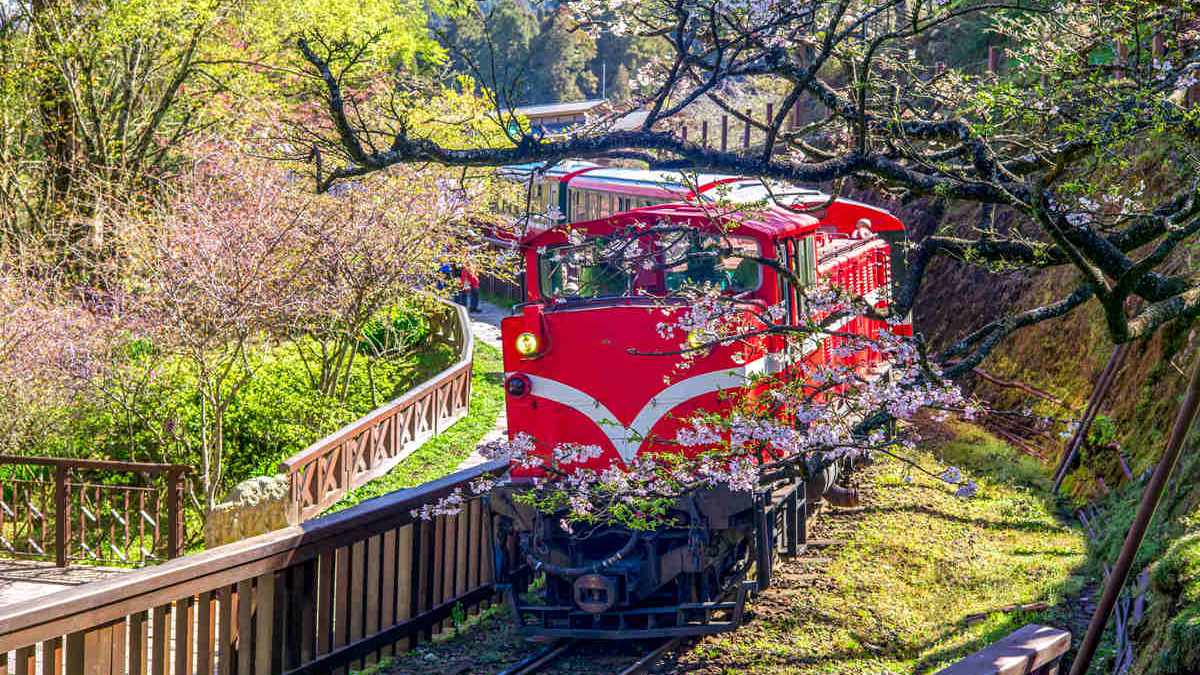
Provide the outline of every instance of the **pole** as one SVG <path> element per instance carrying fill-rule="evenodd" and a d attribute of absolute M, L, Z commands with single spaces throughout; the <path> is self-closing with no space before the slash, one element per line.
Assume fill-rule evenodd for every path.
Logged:
<path fill-rule="evenodd" d="M 68 512 L 67 483 L 67 467 L 61 463 L 55 466 L 55 551 L 56 567 L 65 568 L 67 564 L 67 536 L 70 525 Z"/>
<path fill-rule="evenodd" d="M 1101 598 L 1071 668 L 1070 675 L 1084 675 L 1091 663 L 1109 617 L 1123 587 L 1167 482 L 1179 458 L 1183 444 L 1200 405 L 1200 359 L 1196 359 L 1184 400 L 1179 410 L 1167 446 L 1143 492 L 1142 499 L 1113 569 L 1109 575 Z"/>
<path fill-rule="evenodd" d="M 183 493 L 181 471 L 175 467 L 168 471 L 167 477 L 168 539 L 168 558 L 173 559 L 179 557 L 182 547 L 182 522 L 181 517 Z"/>

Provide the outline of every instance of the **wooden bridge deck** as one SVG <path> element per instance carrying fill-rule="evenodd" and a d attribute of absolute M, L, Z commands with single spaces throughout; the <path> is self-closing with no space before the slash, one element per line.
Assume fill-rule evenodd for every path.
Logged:
<path fill-rule="evenodd" d="M 60 568 L 49 562 L 12 559 L 0 559 L 0 606 L 21 602 L 87 583 L 110 578 L 128 572 L 123 569 L 88 566 L 71 566 Z"/>

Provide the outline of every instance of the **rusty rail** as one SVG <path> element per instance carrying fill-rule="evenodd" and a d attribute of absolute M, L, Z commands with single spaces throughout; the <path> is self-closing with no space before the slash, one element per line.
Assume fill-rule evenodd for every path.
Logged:
<path fill-rule="evenodd" d="M 212 673 L 253 675 L 343 672 L 368 665 L 450 628 L 451 616 L 473 612 L 493 598 L 489 519 L 485 505 L 466 488 L 468 483 L 482 474 L 505 472 L 507 464 L 496 460 L 414 488 L 394 492 L 331 515 L 116 577 L 0 608 L 0 671 L 48 675 L 52 673 Z M 463 491 L 465 504 L 457 515 L 415 520 L 410 511 L 459 491 Z"/>
<path fill-rule="evenodd" d="M 427 381 L 315 443 L 279 464 L 278 471 L 288 477 L 290 487 L 289 522 L 295 524 L 316 516 L 354 489 L 386 473 L 419 446 L 466 415 L 469 405 L 474 344 L 465 308 L 447 303 L 451 308 L 452 319 L 439 327 L 440 332 L 447 334 L 458 347 L 458 358 L 454 363 Z"/>
<path fill-rule="evenodd" d="M 184 479 L 190 468 L 183 465 L 44 457 L 0 456 L 0 466 L 9 466 L 0 482 L 0 548 L 8 555 L 38 559 L 53 559 L 58 567 L 64 567 L 70 562 L 144 564 L 180 556 L 184 539 L 183 507 Z M 128 478 L 118 483 L 112 483 L 113 474 L 125 474 Z"/>

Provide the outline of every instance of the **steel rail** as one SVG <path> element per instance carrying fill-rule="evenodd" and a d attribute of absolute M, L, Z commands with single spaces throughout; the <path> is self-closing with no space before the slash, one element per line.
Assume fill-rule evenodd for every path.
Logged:
<path fill-rule="evenodd" d="M 524 675 L 537 672 L 570 651 L 576 644 L 576 640 L 561 640 L 552 643 L 528 655 L 499 673 L 497 675 Z"/>
<path fill-rule="evenodd" d="M 630 666 L 624 670 L 620 671 L 620 675 L 638 675 L 649 672 L 650 668 L 667 653 L 673 650 L 681 644 L 683 637 L 675 637 L 665 641 L 660 645 L 643 656 Z"/>

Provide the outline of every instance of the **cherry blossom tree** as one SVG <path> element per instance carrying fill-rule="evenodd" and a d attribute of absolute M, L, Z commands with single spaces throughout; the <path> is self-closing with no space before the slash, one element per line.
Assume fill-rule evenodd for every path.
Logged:
<path fill-rule="evenodd" d="M 253 376 L 256 367 L 250 353 L 265 346 L 268 338 L 286 333 L 286 318 L 300 311 L 304 298 L 296 293 L 311 252 L 297 226 L 304 213 L 291 203 L 289 185 L 278 176 L 247 169 L 255 163 L 227 164 L 228 156 L 217 147 L 211 155 L 194 163 L 157 217 L 143 220 L 139 214 L 128 228 L 128 248 L 134 256 L 133 277 L 139 280 L 138 307 L 150 336 L 161 348 L 184 357 L 194 368 L 200 405 L 200 473 L 207 505 L 210 509 L 222 484 L 225 414 L 239 392 Z"/>
<path fill-rule="evenodd" d="M 370 186 L 352 184 L 332 195 L 293 194 L 293 199 L 308 204 L 299 224 L 300 234 L 312 252 L 302 273 L 306 281 L 300 290 L 305 299 L 292 325 L 298 339 L 293 342 L 305 360 L 314 389 L 325 395 L 345 398 L 352 367 L 364 343 L 364 328 L 382 312 L 402 299 L 429 300 L 458 290 L 457 280 L 448 279 L 440 270 L 445 263 L 470 264 L 480 271 L 495 268 L 498 255 L 480 239 L 481 231 L 496 219 L 485 207 L 492 203 L 490 186 L 481 182 L 464 185 L 442 172 L 401 166 Z M 366 342 L 376 357 L 396 346 Z"/>
<path fill-rule="evenodd" d="M 427 162 L 469 167 L 569 158 L 628 158 L 806 183 L 850 180 L 904 200 L 924 198 L 977 205 L 978 221 L 924 236 L 909 252 L 909 273 L 898 291 L 893 310 L 903 315 L 912 308 L 931 260 L 943 256 L 991 270 L 1072 268 L 1079 281 L 1066 295 L 1039 307 L 993 316 L 937 358 L 953 373 L 968 372 L 1012 332 L 1098 302 L 1115 343 L 1150 335 L 1167 322 L 1200 314 L 1196 281 L 1171 271 L 1170 260 L 1200 229 L 1194 149 L 1200 113 L 1191 105 L 1200 73 L 1200 17 L 1195 6 L 1137 0 L 1115 3 L 1052 0 L 1027 2 L 876 0 L 827 0 L 794 4 L 757 0 L 588 0 L 568 4 L 581 30 L 652 37 L 665 45 L 667 54 L 638 72 L 633 100 L 562 138 L 544 139 L 514 123 L 512 111 L 497 105 L 491 116 L 511 134 L 511 144 L 446 143 L 414 128 L 403 109 L 371 95 L 362 100 L 342 88 L 356 68 L 356 47 L 347 43 L 318 53 L 302 40 L 298 45 L 321 84 L 329 123 L 312 140 L 324 161 L 313 171 L 319 190 L 402 163 Z M 708 147 L 675 132 L 700 102 L 716 106 L 763 135 L 747 153 Z M 935 45 L 971 40 L 982 46 L 973 63 L 935 64 Z M 1137 155 L 1148 151 L 1160 159 L 1154 190 L 1129 189 Z M 746 96 L 768 91 L 779 100 L 771 119 L 748 118 L 741 103 Z M 638 108 L 648 112 L 638 129 L 623 130 L 613 126 L 622 113 Z M 981 33 L 997 48 L 999 73 L 987 72 Z M 997 224 L 999 211 L 1017 214 L 1012 228 Z"/>

